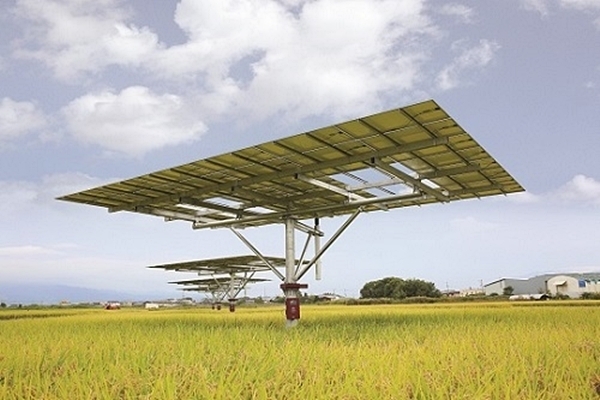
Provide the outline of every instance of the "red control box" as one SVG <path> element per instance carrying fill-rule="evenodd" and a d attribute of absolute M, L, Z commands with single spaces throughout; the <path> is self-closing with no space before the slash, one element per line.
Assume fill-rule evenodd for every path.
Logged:
<path fill-rule="evenodd" d="M 300 319 L 300 300 L 297 298 L 287 298 L 286 301 L 286 319 L 289 320 L 295 320 Z"/>

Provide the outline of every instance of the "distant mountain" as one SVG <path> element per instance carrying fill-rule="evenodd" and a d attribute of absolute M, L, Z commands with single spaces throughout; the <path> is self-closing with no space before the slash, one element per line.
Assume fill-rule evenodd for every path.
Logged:
<path fill-rule="evenodd" d="M 0 301 L 9 304 L 57 304 L 64 300 L 73 303 L 111 301 L 136 301 L 156 299 L 164 297 L 165 293 L 159 293 L 147 295 L 133 294 L 116 291 L 94 289 L 61 285 L 27 284 L 17 283 L 19 284 L 0 284 Z"/>

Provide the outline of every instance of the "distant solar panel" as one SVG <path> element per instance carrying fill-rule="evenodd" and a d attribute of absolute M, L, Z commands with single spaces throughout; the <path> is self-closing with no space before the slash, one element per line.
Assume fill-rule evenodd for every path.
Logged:
<path fill-rule="evenodd" d="M 273 267 L 285 268 L 285 259 L 280 257 L 273 257 L 267 256 L 262 259 L 254 255 L 246 255 L 242 256 L 238 256 L 189 261 L 149 266 L 148 268 L 161 269 L 176 271 L 216 274 L 224 274 L 246 272 L 252 272 L 267 271 L 271 269 L 269 265 L 264 262 L 266 261 Z"/>
<path fill-rule="evenodd" d="M 185 286 L 208 287 L 219 287 L 225 285 L 229 285 L 232 281 L 237 284 L 237 282 L 241 282 L 243 280 L 248 283 L 266 282 L 270 279 L 263 278 L 240 278 L 236 280 L 236 278 L 232 278 L 228 276 L 222 276 L 220 277 L 207 277 L 195 279 L 191 279 L 178 281 L 172 281 L 168 283 Z"/>
<path fill-rule="evenodd" d="M 433 100 L 372 115 L 152 173 L 135 178 L 60 197 L 63 200 L 103 207 L 112 212 L 127 211 L 161 216 L 169 220 L 190 220 L 194 228 L 255 226 L 280 222 L 288 218 L 299 220 L 328 216 L 351 214 L 358 208 L 365 212 L 519 192 L 524 190 L 498 163 Z"/>
<path fill-rule="evenodd" d="M 209 293 L 212 299 L 213 307 L 223 301 L 228 300 L 230 311 L 235 311 L 236 296 L 250 284 L 269 281 L 269 279 L 254 276 L 256 273 L 285 267 L 285 258 L 246 255 L 229 257 L 190 261 L 158 265 L 151 266 L 147 268 L 158 268 L 171 271 L 192 272 L 198 273 L 199 277 L 192 279 L 188 279 L 169 282 L 171 284 L 179 285 L 183 291 L 191 291 Z"/>
<path fill-rule="evenodd" d="M 231 276 L 245 274 L 245 276 L 258 272 L 269 271 L 277 273 L 277 268 L 285 268 L 286 264 L 286 259 L 281 257 L 246 255 L 236 256 L 198 260 L 180 262 L 148 266 L 148 268 L 157 269 L 164 269 L 169 271 L 190 272 L 194 272 L 201 276 L 210 276 L 204 280 L 215 282 L 215 276 L 219 279 L 229 280 Z M 295 265 L 306 265 L 308 261 L 294 260 Z M 196 279 L 199 284 L 204 278 Z M 218 275 L 228 275 L 225 277 L 218 277 Z M 182 282 L 169 282 L 172 283 L 184 283 Z"/>

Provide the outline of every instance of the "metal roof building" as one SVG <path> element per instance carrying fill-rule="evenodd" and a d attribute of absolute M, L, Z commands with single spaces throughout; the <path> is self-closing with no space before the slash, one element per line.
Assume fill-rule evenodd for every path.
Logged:
<path fill-rule="evenodd" d="M 496 294 L 501 295 L 504 293 L 504 289 L 510 286 L 513 288 L 512 294 L 517 295 L 523 295 L 547 293 L 553 295 L 565 295 L 574 298 L 578 298 L 584 293 L 600 293 L 600 272 L 582 273 L 575 272 L 571 273 L 565 273 L 545 274 L 523 279 L 517 278 L 502 278 L 491 282 L 484 285 L 484 290 L 486 295 Z"/>

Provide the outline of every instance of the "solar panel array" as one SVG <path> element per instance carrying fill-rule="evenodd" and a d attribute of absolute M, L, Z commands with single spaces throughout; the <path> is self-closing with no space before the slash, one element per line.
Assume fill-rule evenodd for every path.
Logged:
<path fill-rule="evenodd" d="M 110 212 L 127 211 L 155 215 L 170 220 L 190 221 L 194 228 L 255 226 L 281 222 L 286 217 L 301 220 L 354 213 L 359 208 L 366 212 L 520 192 L 524 190 L 496 160 L 491 156 L 433 100 L 424 102 L 341 123 L 293 136 L 280 139 L 62 197 L 59 199 L 107 208 Z"/>
<path fill-rule="evenodd" d="M 258 272 L 268 271 L 272 268 L 281 268 L 285 266 L 285 258 L 267 256 L 262 259 L 254 255 L 237 256 L 189 261 L 149 266 L 148 268 L 163 269 L 170 271 L 191 272 L 197 273 L 198 278 L 173 281 L 168 283 L 180 286 L 182 291 L 193 291 L 211 293 L 216 300 L 221 301 L 227 296 L 234 296 L 242 290 L 249 284 L 269 281 L 269 279 L 253 276 Z M 269 262 L 270 266 L 264 262 Z"/>
<path fill-rule="evenodd" d="M 238 256 L 208 259 L 188 261 L 174 263 L 162 264 L 150 266 L 147 268 L 159 269 L 163 269 L 171 271 L 190 272 L 195 272 L 199 275 L 208 274 L 225 274 L 268 271 L 270 268 L 265 262 L 255 255 Z M 276 268 L 281 268 L 285 267 L 285 259 L 280 257 L 274 257 L 266 256 L 263 258 Z"/>

